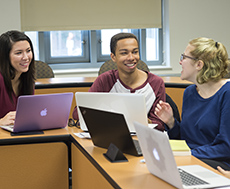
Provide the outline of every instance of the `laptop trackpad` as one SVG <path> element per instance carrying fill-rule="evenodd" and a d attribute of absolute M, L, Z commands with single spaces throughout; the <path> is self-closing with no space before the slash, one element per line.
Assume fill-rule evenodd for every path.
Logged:
<path fill-rule="evenodd" d="M 207 178 L 211 178 L 215 177 L 216 179 L 216 174 L 212 172 L 206 171 L 207 172 L 203 171 L 199 171 L 197 172 L 193 172 L 200 177 L 204 178 L 202 179 Z"/>

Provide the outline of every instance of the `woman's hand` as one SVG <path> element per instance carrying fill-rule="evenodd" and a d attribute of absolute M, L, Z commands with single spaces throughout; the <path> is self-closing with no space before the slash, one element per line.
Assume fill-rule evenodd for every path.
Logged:
<path fill-rule="evenodd" d="M 13 125 L 15 120 L 16 111 L 12 111 L 8 113 L 4 116 L 4 117 L 0 119 L 0 125 Z"/>
<path fill-rule="evenodd" d="M 167 102 L 159 101 L 159 102 L 156 107 L 154 113 L 166 124 L 167 124 L 170 129 L 174 126 L 174 120 L 175 122 L 173 115 L 173 111 L 171 107 Z"/>
<path fill-rule="evenodd" d="M 229 178 L 230 178 L 230 171 L 227 171 L 223 169 L 219 166 L 217 166 L 218 171 L 224 175 L 225 176 Z"/>

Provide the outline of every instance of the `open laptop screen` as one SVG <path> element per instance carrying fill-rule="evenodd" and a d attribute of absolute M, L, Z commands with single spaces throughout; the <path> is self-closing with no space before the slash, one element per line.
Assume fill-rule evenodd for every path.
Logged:
<path fill-rule="evenodd" d="M 89 108 L 93 108 L 106 111 L 111 111 L 116 113 L 120 113 L 124 115 L 127 122 L 128 126 L 130 132 L 135 132 L 135 128 L 134 127 L 133 122 L 136 121 L 145 125 L 148 125 L 148 121 L 147 116 L 145 99 L 143 95 L 142 94 L 124 93 L 118 93 L 86 92 L 76 92 L 75 94 L 77 107 L 78 109 L 78 113 L 80 122 L 80 126 L 82 130 L 86 131 L 88 130 L 86 126 L 85 122 L 79 109 L 79 106 L 87 107 Z"/>

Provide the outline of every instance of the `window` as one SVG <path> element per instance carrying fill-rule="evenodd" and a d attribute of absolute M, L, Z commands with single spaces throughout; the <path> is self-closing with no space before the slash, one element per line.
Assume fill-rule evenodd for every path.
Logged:
<path fill-rule="evenodd" d="M 144 29 L 140 30 L 136 29 L 124 29 L 120 30 L 120 29 L 107 30 L 103 30 L 97 31 L 99 33 L 97 34 L 98 40 L 98 45 L 97 47 L 98 51 L 97 56 L 98 56 L 97 60 L 100 61 L 105 61 L 109 59 L 110 59 L 110 40 L 113 35 L 120 32 L 128 32 L 132 33 L 136 35 L 139 41 L 140 47 L 140 53 L 141 59 L 149 65 L 158 65 L 162 63 L 162 43 L 159 42 L 163 40 L 158 38 L 162 35 L 160 35 L 161 29 L 156 28 L 152 28 L 150 29 Z"/>
<path fill-rule="evenodd" d="M 45 46 L 45 58 L 45 62 L 50 63 L 66 63 L 85 62 L 89 62 L 89 45 L 87 45 L 89 40 L 88 37 L 88 33 L 89 32 L 85 31 L 75 30 L 77 31 L 56 31 L 44 32 L 44 36 L 45 40 L 44 42 Z"/>
<path fill-rule="evenodd" d="M 26 34 L 31 40 L 33 44 L 34 52 L 36 61 L 37 60 L 39 60 L 39 56 L 40 58 L 39 53 L 39 47 L 38 36 L 38 32 L 25 32 Z"/>
<path fill-rule="evenodd" d="M 84 30 L 66 31 L 35 32 L 25 32 L 31 39 L 33 43 L 35 52 L 35 59 L 39 59 L 47 63 L 52 67 L 56 69 L 81 68 L 99 68 L 103 62 L 110 59 L 110 40 L 113 35 L 120 32 L 130 32 L 136 35 L 139 41 L 140 49 L 140 59 L 147 63 L 149 65 L 161 65 L 163 61 L 162 58 L 162 29 L 154 28 L 147 29 L 117 29 L 97 30 L 88 31 Z"/>
<path fill-rule="evenodd" d="M 162 65 L 163 61 L 163 40 L 162 29 L 154 28 L 150 28 L 146 29 L 142 29 L 141 32 L 142 37 L 141 48 L 141 53 L 142 57 L 141 59 L 149 65 Z"/>
<path fill-rule="evenodd" d="M 159 34 L 158 29 L 146 29 L 146 59 L 148 61 L 155 61 L 159 60 Z"/>
<path fill-rule="evenodd" d="M 98 30 L 97 33 L 97 42 L 98 40 L 97 47 L 97 61 L 99 62 L 103 62 L 110 59 L 110 40 L 112 36 L 118 33 L 123 32 L 127 32 L 135 34 L 137 37 L 138 39 L 139 37 L 138 30 L 132 29 L 106 29 L 104 30 Z"/>
<path fill-rule="evenodd" d="M 50 34 L 50 54 L 52 58 L 57 57 L 76 56 L 82 56 L 83 54 L 82 44 L 83 39 L 82 38 L 81 31 L 77 30 L 79 31 L 51 31 Z"/>

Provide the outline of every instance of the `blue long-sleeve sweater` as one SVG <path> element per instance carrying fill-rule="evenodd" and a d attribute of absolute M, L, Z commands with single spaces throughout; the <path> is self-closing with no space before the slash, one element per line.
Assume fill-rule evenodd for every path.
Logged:
<path fill-rule="evenodd" d="M 192 85 L 186 88 L 183 98 L 182 117 L 181 123 L 176 121 L 174 127 L 170 130 L 168 132 L 170 138 L 180 138 L 186 141 L 188 145 L 192 150 L 192 155 L 198 158 L 213 159 L 225 162 L 230 166 L 230 82 L 227 82 L 217 93 L 209 98 L 205 99 L 200 96 L 197 91 L 195 85 Z"/>

